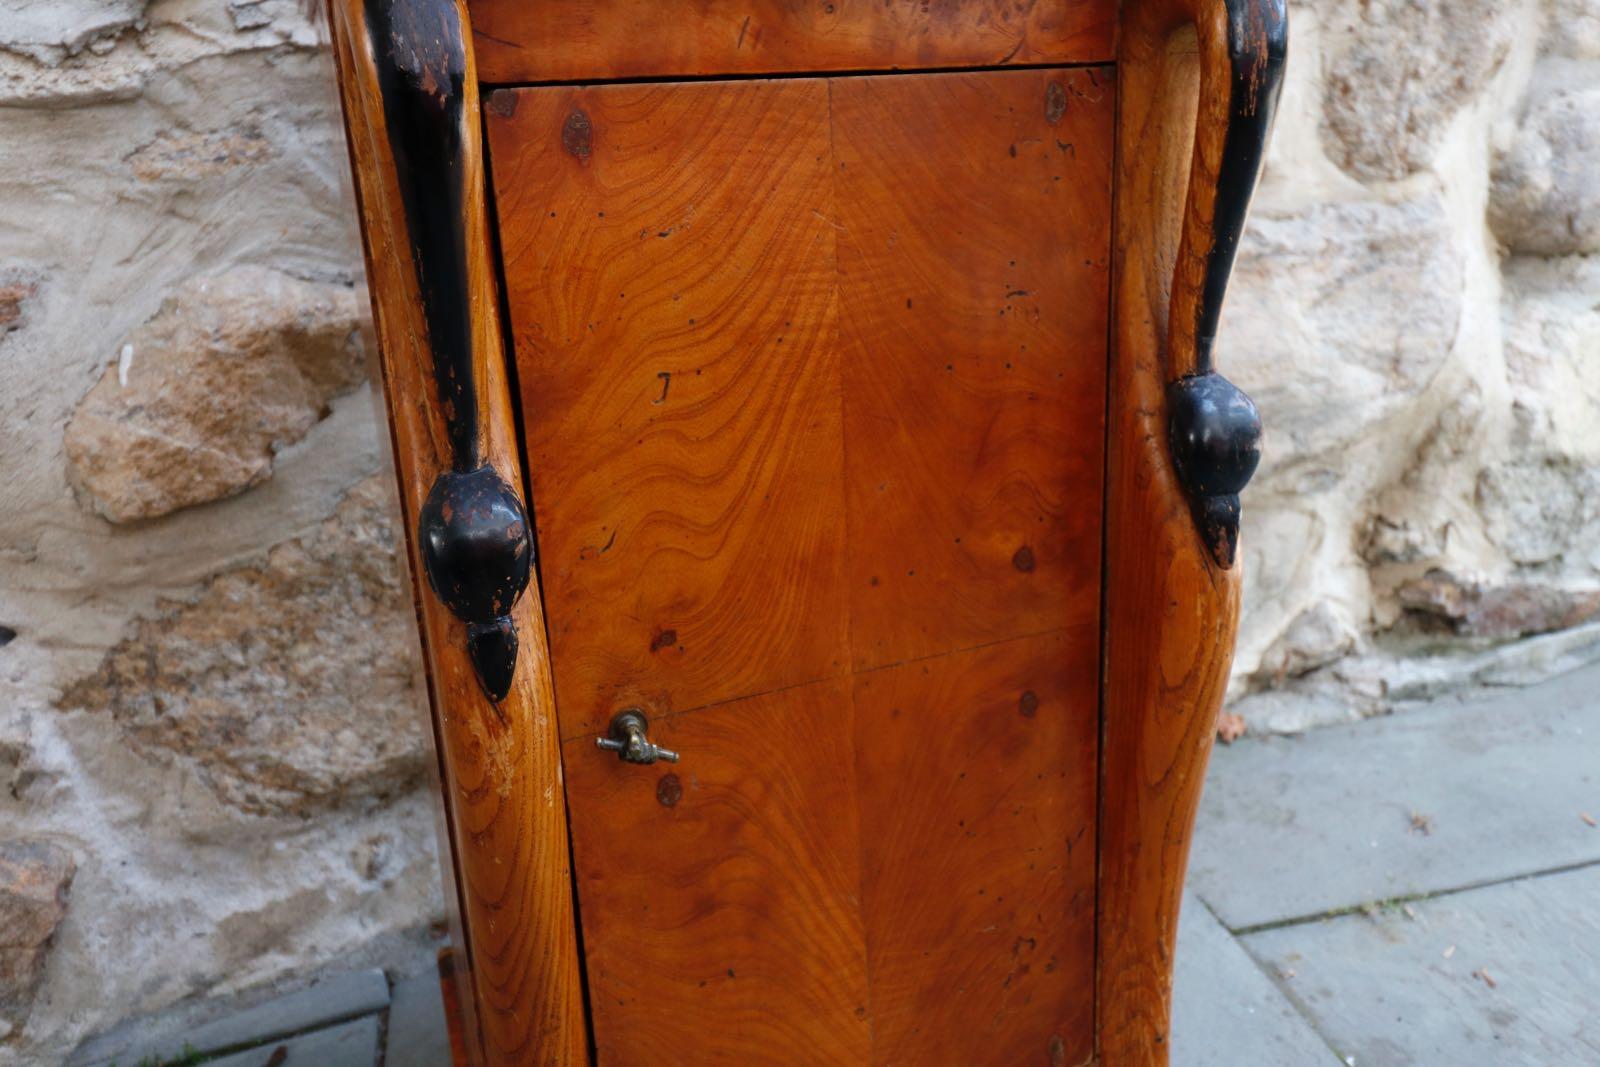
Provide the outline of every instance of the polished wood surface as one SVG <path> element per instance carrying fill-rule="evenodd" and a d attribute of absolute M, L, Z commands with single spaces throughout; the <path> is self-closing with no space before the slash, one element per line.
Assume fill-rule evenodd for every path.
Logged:
<path fill-rule="evenodd" d="M 862 884 L 876 1056 L 879 1064 L 1080 1064 L 1092 1049 L 1097 627 L 1090 625 L 858 674 L 855 686 L 855 744 L 862 844 Z"/>
<path fill-rule="evenodd" d="M 560 608 L 549 615 L 564 738 L 600 734 L 617 708 L 637 704 L 655 716 L 838 675 L 847 663 L 840 498 L 841 451 L 836 282 L 825 82 L 796 80 L 708 87 L 650 86 L 496 92 L 489 123 L 546 594 Z M 571 150 L 569 130 L 576 121 L 591 129 L 589 148 Z"/>
<path fill-rule="evenodd" d="M 470 0 L 480 76 L 487 83 L 507 84 L 635 78 L 678 78 L 736 74 L 1105 63 L 1112 57 L 1116 12 L 1115 0 L 1055 0 L 1027 3 L 1010 0 Z"/>
<path fill-rule="evenodd" d="M 969 1062 L 1082 1062 L 1090 1053 L 1100 535 L 1105 401 L 1112 76 L 1100 69 L 502 90 L 487 102 L 488 128 L 561 721 L 596 1045 L 604 1062 L 834 1062 Z M 632 704 L 650 715 L 652 740 L 683 753 L 681 765 L 629 766 L 593 746 L 613 712 Z"/>
<path fill-rule="evenodd" d="M 422 629 L 448 825 L 454 890 L 470 991 L 465 1044 L 471 1061 L 491 1065 L 588 1063 L 571 888 L 565 802 L 539 591 L 529 588 L 512 613 L 522 640 L 511 692 L 498 706 L 487 697 L 466 654 L 465 628 L 426 587 L 415 533 L 420 508 L 438 473 L 451 467 L 450 432 L 433 374 L 434 357 L 412 261 L 413 238 L 407 226 L 364 0 L 333 0 L 330 17 L 381 363 L 381 377 L 393 444 Z M 411 13 L 426 16 L 430 34 L 418 45 L 426 51 L 464 47 L 469 74 L 460 88 L 465 179 L 460 223 L 466 242 L 467 286 L 482 457 L 515 484 L 521 481 L 488 242 L 477 93 L 459 8 L 434 2 Z"/>
<path fill-rule="evenodd" d="M 487 699 L 465 652 L 464 629 L 423 582 L 415 532 L 423 498 L 451 459 L 461 411 L 441 397 L 378 61 L 364 0 L 333 0 L 330 15 L 430 682 L 461 947 L 459 1055 L 474 1063 L 567 1063 L 604 1062 L 1165 1064 L 1177 910 L 1193 821 L 1239 612 L 1236 515 L 1196 503 L 1236 491 L 1173 461 L 1174 388 L 1214 379 L 1210 342 L 1282 67 L 1281 0 L 1140 0 L 1046 3 L 736 0 L 471 0 L 473 35 L 456 0 L 385 0 L 381 25 L 418 29 L 417 59 L 460 49 L 469 73 L 448 102 L 459 107 L 471 368 L 483 459 L 521 490 L 512 404 L 520 405 L 550 638 L 537 582 L 511 612 L 522 642 L 505 702 Z M 593 747 L 613 712 L 632 704 L 651 715 L 651 739 L 685 753 L 682 765 L 629 766 Z M 521 396 L 513 401 L 504 364 L 489 229 L 498 226 Z M 975 67 L 1031 69 L 668 84 L 666 78 Z M 481 129 L 492 141 L 498 219 L 485 214 Z M 588 997 L 581 982 L 572 876 L 582 901 Z M 545 86 L 490 94 L 480 116 L 477 81 Z M 657 84 L 569 85 L 611 79 L 661 79 Z"/>
<path fill-rule="evenodd" d="M 1105 68 L 1079 71 L 838 79 L 833 85 L 832 105 L 845 433 L 847 514 L 854 523 L 849 579 L 854 667 L 871 667 L 1096 620 L 1099 608 L 1100 485 L 1103 467 L 1105 346 L 1108 317 L 1111 75 Z"/>
<path fill-rule="evenodd" d="M 610 1064 L 840 1065 L 873 1063 L 867 963 L 858 893 L 861 875 L 848 678 L 834 678 L 652 722 L 651 739 L 683 753 L 680 765 L 629 766 L 596 750 L 589 736 L 567 742 L 581 903 L 598 1060 Z"/>
<path fill-rule="evenodd" d="M 1097 1007 L 1098 1057 L 1106 1067 L 1149 1067 L 1168 1063 L 1173 955 L 1190 837 L 1233 652 L 1239 606 L 1240 570 L 1201 535 L 1168 443 L 1168 383 L 1211 370 L 1197 334 L 1217 232 L 1218 189 L 1225 180 L 1255 180 L 1255 175 L 1223 174 L 1236 68 L 1246 86 L 1267 85 L 1266 71 L 1248 66 L 1256 40 L 1229 41 L 1230 25 L 1254 33 L 1264 13 L 1282 18 L 1276 0 L 1125 0 L 1119 50 L 1115 260 L 1106 526 L 1105 670 L 1103 699 Z"/>

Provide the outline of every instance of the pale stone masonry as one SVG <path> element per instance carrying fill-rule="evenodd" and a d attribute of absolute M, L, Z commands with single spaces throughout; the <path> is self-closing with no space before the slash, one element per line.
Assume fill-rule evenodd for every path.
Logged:
<path fill-rule="evenodd" d="M 364 382 L 368 366 L 360 336 L 360 302 L 352 286 L 334 283 L 313 284 L 261 267 L 236 267 L 213 276 L 197 276 L 184 283 L 153 317 L 132 331 L 68 422 L 64 439 L 69 479 L 85 505 L 115 524 L 135 522 L 240 493 L 271 476 L 274 454 L 298 442 L 328 414 L 332 399 Z M 196 163 L 203 171 L 212 161 L 202 155 Z"/>
<path fill-rule="evenodd" d="M 1222 327 L 1218 363 L 1258 400 L 1266 421 L 1265 461 L 1247 497 L 1242 542 L 1247 581 L 1232 708 L 1257 731 L 1287 730 L 1383 712 L 1404 701 L 1475 682 L 1524 682 L 1600 655 L 1600 352 L 1600 110 L 1600 5 L 1595 0 L 1309 0 L 1293 3 L 1289 84 Z"/>
<path fill-rule="evenodd" d="M 25 914 L 24 934 L 0 946 L 0 1064 L 49 1063 L 116 1020 L 349 961 L 399 959 L 441 911 L 409 606 L 384 493 L 384 441 L 365 380 L 358 256 L 329 60 L 297 0 L 0 0 L 0 914 Z M 1266 463 L 1247 497 L 1242 545 L 1248 581 L 1233 704 L 1257 733 L 1375 714 L 1409 698 L 1481 681 L 1529 682 L 1600 650 L 1600 0 L 1308 0 L 1295 4 L 1288 92 L 1223 323 L 1218 365 L 1256 397 L 1267 419 Z"/>
<path fill-rule="evenodd" d="M 124 1018 L 325 968 L 383 965 L 416 958 L 441 910 L 410 590 L 405 587 L 360 326 L 365 304 L 329 58 L 294 0 L 0 0 L 0 721 L 0 1066 L 59 1064 L 80 1040 Z"/>

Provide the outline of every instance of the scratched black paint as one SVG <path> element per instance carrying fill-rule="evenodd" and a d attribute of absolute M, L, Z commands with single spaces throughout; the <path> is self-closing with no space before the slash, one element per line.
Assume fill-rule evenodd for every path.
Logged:
<path fill-rule="evenodd" d="M 1177 475 L 1188 496 L 1201 534 L 1219 565 L 1230 568 L 1236 557 L 1240 503 L 1239 496 L 1260 463 L 1261 420 L 1255 405 L 1247 395 L 1218 373 L 1181 378 L 1167 386 L 1169 433 Z"/>
<path fill-rule="evenodd" d="M 1170 383 L 1167 389 L 1170 440 L 1178 477 L 1188 497 L 1195 522 L 1215 561 L 1226 569 L 1235 563 L 1241 505 L 1239 496 L 1259 464 L 1262 427 L 1259 413 L 1248 395 L 1213 370 L 1213 350 L 1222 307 L 1249 206 L 1258 181 L 1282 85 L 1288 46 L 1287 17 L 1284 0 L 1228 0 L 1228 39 L 1231 80 L 1229 112 L 1213 212 L 1213 245 L 1209 254 L 1197 313 L 1195 374 Z"/>
<path fill-rule="evenodd" d="M 437 479 L 421 510 L 419 528 L 423 560 L 430 584 L 454 614 L 470 623 L 486 623 L 508 613 L 530 578 L 531 552 L 527 517 L 516 495 L 494 468 L 486 465 L 468 473 L 448 472 Z"/>
<path fill-rule="evenodd" d="M 453 614 L 469 624 L 468 649 L 486 692 L 498 703 L 509 691 L 517 648 L 516 634 L 508 613 L 531 579 L 532 551 L 528 519 L 520 499 L 494 468 L 486 465 L 469 472 L 446 471 L 435 482 L 419 516 L 419 542 L 428 583 Z"/>
<path fill-rule="evenodd" d="M 509 617 L 502 616 L 483 624 L 468 624 L 468 651 L 484 689 L 497 702 L 503 700 L 510 690 L 514 675 L 518 643 L 516 629 Z"/>
<path fill-rule="evenodd" d="M 1288 25 L 1284 0 L 1228 0 L 1228 37 L 1231 72 L 1230 111 L 1218 178 L 1213 221 L 1214 244 L 1209 254 L 1199 307 L 1196 335 L 1196 374 L 1210 373 L 1217 326 L 1250 203 L 1258 181 L 1281 90 L 1288 49 Z"/>
<path fill-rule="evenodd" d="M 510 692 L 519 641 L 509 613 L 531 578 L 532 542 L 528 517 L 514 489 L 484 460 L 474 368 L 466 224 L 468 173 L 467 79 L 466 47 L 455 0 L 376 0 L 366 7 L 366 24 L 382 100 L 387 140 L 392 153 L 432 361 L 432 373 L 446 426 L 451 468 L 438 476 L 418 516 L 418 538 L 428 583 L 450 611 L 467 624 L 467 650 L 485 692 L 498 704 Z"/>
<path fill-rule="evenodd" d="M 467 471 L 479 466 L 478 415 L 473 367 L 465 221 L 467 184 L 465 149 L 465 48 L 454 0 L 378 0 L 366 7 L 367 26 L 376 64 L 387 135 L 406 218 L 441 406 L 446 416 L 454 469 Z"/>

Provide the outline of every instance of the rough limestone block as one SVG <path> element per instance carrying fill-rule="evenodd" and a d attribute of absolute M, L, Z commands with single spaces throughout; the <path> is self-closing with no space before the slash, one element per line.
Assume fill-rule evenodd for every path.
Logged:
<path fill-rule="evenodd" d="M 1441 198 L 1427 194 L 1395 203 L 1364 201 L 1316 205 L 1294 213 L 1253 214 L 1230 289 L 1223 351 L 1227 372 L 1270 414 L 1267 445 L 1253 493 L 1278 470 L 1314 463 L 1339 471 L 1343 450 L 1375 433 L 1385 420 L 1405 411 L 1447 363 L 1462 320 L 1464 253 Z M 1321 486 L 1324 492 L 1338 489 L 1337 482 Z"/>
<path fill-rule="evenodd" d="M 307 283 L 272 270 L 243 266 L 218 275 L 194 278 L 165 302 L 158 313 L 132 333 L 68 422 L 65 443 L 70 477 L 94 511 L 113 522 L 127 523 L 236 494 L 270 477 L 275 453 L 300 438 L 329 412 L 330 400 L 365 380 L 366 365 L 359 333 L 360 309 L 355 291 L 345 286 Z"/>
<path fill-rule="evenodd" d="M 29 839 L 0 839 L 0 1054 L 9 1037 L 18 1031 L 27 1020 L 42 978 L 47 954 L 58 926 L 66 915 L 70 887 L 76 871 L 75 858 L 64 848 L 49 841 Z"/>
<path fill-rule="evenodd" d="M 1330 156 L 1352 175 L 1368 181 L 1397 180 L 1429 166 L 1452 122 L 1478 95 L 1508 55 L 1523 11 L 1501 0 L 1325 0 L 1317 5 L 1344 46 L 1335 48 L 1326 76 L 1322 121 Z"/>
<path fill-rule="evenodd" d="M 275 547 L 263 563 L 218 575 L 195 601 L 138 624 L 133 634 L 111 650 L 98 671 L 68 689 L 59 706 L 110 713 L 136 751 L 158 760 L 176 757 L 194 768 L 221 800 L 253 814 L 303 813 L 349 800 L 394 795 L 419 781 L 425 769 L 427 746 L 415 691 L 417 642 L 409 592 L 404 588 L 397 539 L 389 514 L 389 490 L 380 474 L 356 487 L 317 532 Z"/>
<path fill-rule="evenodd" d="M 1591 84 L 1542 92 L 1519 122 L 1512 144 L 1494 160 L 1488 216 L 1495 234 L 1512 253 L 1543 256 L 1582 255 L 1600 252 L 1600 76 L 1598 72 Z"/>

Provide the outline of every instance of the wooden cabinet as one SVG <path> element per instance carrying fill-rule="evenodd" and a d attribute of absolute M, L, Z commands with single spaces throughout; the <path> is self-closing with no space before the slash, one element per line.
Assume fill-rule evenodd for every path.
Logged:
<path fill-rule="evenodd" d="M 1259 430 L 1252 405 L 1210 367 L 1217 313 L 1269 123 L 1284 51 L 1283 9 L 1268 0 L 1067 0 L 1026 4 L 957 0 L 333 0 L 332 21 L 431 681 L 461 968 L 463 1055 L 472 1062 L 646 1064 L 1144 1064 L 1164 1062 L 1172 944 L 1189 830 L 1231 652 L 1237 605 L 1237 494 L 1254 466 Z"/>

